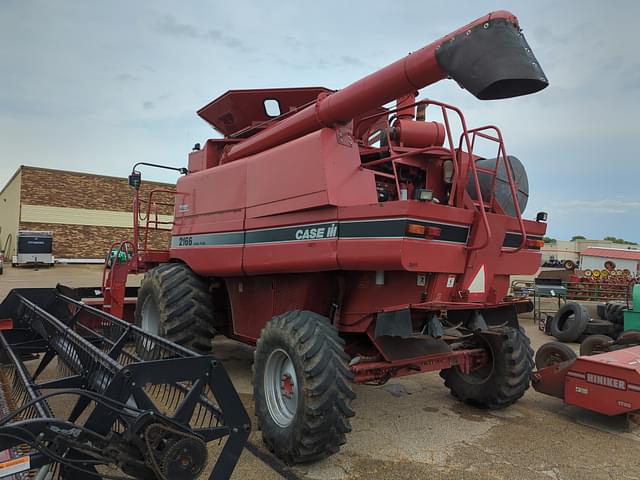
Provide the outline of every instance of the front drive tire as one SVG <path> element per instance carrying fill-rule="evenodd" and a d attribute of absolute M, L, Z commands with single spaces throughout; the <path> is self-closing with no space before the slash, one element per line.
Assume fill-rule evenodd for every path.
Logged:
<path fill-rule="evenodd" d="M 280 458 L 289 464 L 314 461 L 336 453 L 346 441 L 346 434 L 352 430 L 348 419 L 354 415 L 350 405 L 355 396 L 351 388 L 352 375 L 348 367 L 349 358 L 344 352 L 344 342 L 326 317 L 307 311 L 289 311 L 270 320 L 262 331 L 254 353 L 253 380 L 256 415 L 265 445 Z"/>
<path fill-rule="evenodd" d="M 529 387 L 534 364 L 533 359 L 533 351 L 530 346 L 530 341 L 521 329 L 509 328 L 503 328 L 494 332 L 485 334 L 481 333 L 477 335 L 473 346 L 486 348 L 489 356 L 489 364 L 476 371 L 465 375 L 456 367 L 442 370 L 440 374 L 453 396 L 464 402 L 477 407 L 489 409 L 497 409 L 504 408 L 514 403 L 521 398 Z"/>
<path fill-rule="evenodd" d="M 187 265 L 170 263 L 158 266 L 145 273 L 138 295 L 135 313 L 135 323 L 144 330 L 203 354 L 210 352 L 212 339 L 215 335 L 212 296 L 206 282 L 197 276 Z"/>

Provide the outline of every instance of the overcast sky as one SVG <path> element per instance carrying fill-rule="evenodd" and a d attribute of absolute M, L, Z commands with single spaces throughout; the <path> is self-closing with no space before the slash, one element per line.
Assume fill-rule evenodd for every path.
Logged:
<path fill-rule="evenodd" d="M 640 242 L 640 60 L 638 34 L 640 2 L 565 1 L 479 2 L 408 1 L 404 2 L 312 1 L 140 1 L 0 0 L 0 189 L 20 164 L 126 176 L 136 160 L 184 166 L 191 145 L 217 135 L 194 111 L 228 89 L 320 85 L 338 89 L 490 11 L 507 7 L 518 16 L 527 38 L 551 83 L 547 89 L 528 97 L 498 101 L 479 101 L 448 80 L 422 90 L 421 95 L 462 106 L 470 125 L 497 124 L 502 128 L 508 153 L 518 156 L 528 168 L 531 198 L 526 214 L 530 218 L 539 210 L 549 211 L 549 234 L 562 239 L 579 233 L 593 239 L 612 235 Z M 147 179 L 175 180 L 157 172 L 143 172 Z"/>

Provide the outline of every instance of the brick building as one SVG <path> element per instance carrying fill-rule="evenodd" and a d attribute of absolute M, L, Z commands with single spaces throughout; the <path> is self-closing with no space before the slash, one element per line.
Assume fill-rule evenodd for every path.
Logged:
<path fill-rule="evenodd" d="M 25 166 L 21 166 L 0 191 L 0 249 L 7 247 L 6 256 L 10 258 L 16 252 L 16 235 L 19 230 L 53 231 L 53 253 L 56 259 L 102 259 L 113 242 L 131 239 L 133 230 L 132 208 L 133 192 L 126 178 L 121 178 Z M 150 246 L 154 248 L 167 248 L 170 240 L 170 234 L 167 226 L 162 229 L 150 233 Z M 142 180 L 142 198 L 147 198 L 150 190 L 156 188 L 173 188 L 173 185 Z M 158 220 L 171 221 L 173 212 L 172 208 L 167 206 L 158 206 Z M 159 201 L 173 204 L 173 195 L 165 194 Z"/>

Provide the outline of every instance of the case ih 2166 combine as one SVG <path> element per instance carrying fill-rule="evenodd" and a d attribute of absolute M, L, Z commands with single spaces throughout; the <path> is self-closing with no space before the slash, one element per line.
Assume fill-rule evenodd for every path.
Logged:
<path fill-rule="evenodd" d="M 499 99 L 534 93 L 549 84 L 511 12 L 500 11 L 488 15 L 335 93 L 322 87 L 229 91 L 197 112 L 223 135 L 223 139 L 209 139 L 189 155 L 188 174 L 178 179 L 175 196 L 175 217 L 169 251 L 135 250 L 131 266 L 148 268 L 137 298 L 136 322 L 145 329 L 200 351 L 208 351 L 215 332 L 256 345 L 253 378 L 256 413 L 265 443 L 280 457 L 292 462 L 312 460 L 336 452 L 350 429 L 352 382 L 382 383 L 393 377 L 439 369 L 447 387 L 461 400 L 489 408 L 506 407 L 520 398 L 529 385 L 533 362 L 528 340 L 519 328 L 517 314 L 529 306 L 507 297 L 510 274 L 532 274 L 538 269 L 545 222 L 522 220 L 528 191 L 526 175 L 516 157 L 508 157 L 499 129 L 493 126 L 470 129 L 458 108 L 430 100 L 416 101 L 417 90 L 449 76 L 479 99 Z M 474 156 L 474 145 L 481 140 L 495 142 L 495 159 Z M 139 173 L 133 172 L 132 185 L 139 184 Z M 443 122 L 430 121 L 433 111 Z M 382 106 L 395 100 L 395 109 Z M 454 125 L 462 134 L 453 136 Z"/>
<path fill-rule="evenodd" d="M 208 140 L 189 154 L 188 168 L 177 182 L 170 249 L 148 249 L 148 235 L 159 223 L 154 212 L 164 191 L 155 191 L 144 201 L 139 197 L 140 173 L 134 169 L 129 181 L 136 190 L 134 240 L 115 246 L 127 254 L 114 254 L 103 288 L 102 309 L 121 318 L 127 317 L 125 280 L 128 273 L 146 271 L 135 305 L 135 322 L 145 330 L 202 353 L 209 352 L 215 333 L 256 346 L 253 375 L 256 416 L 266 445 L 287 462 L 311 461 L 338 451 L 350 429 L 352 382 L 381 384 L 393 377 L 438 370 L 452 393 L 462 401 L 494 410 L 516 402 L 529 386 L 533 362 L 528 340 L 516 319 L 530 304 L 507 296 L 510 274 L 532 274 L 538 269 L 546 214 L 529 221 L 522 218 L 529 191 L 523 164 L 508 154 L 498 127 L 469 128 L 459 108 L 432 100 L 416 101 L 417 90 L 448 77 L 481 100 L 493 100 L 535 93 L 549 84 L 522 34 L 517 18 L 503 10 L 485 16 L 398 61 L 336 92 L 323 88 L 293 88 L 229 91 L 197 112 L 225 137 Z M 474 152 L 479 142 L 493 143 L 494 159 Z"/>

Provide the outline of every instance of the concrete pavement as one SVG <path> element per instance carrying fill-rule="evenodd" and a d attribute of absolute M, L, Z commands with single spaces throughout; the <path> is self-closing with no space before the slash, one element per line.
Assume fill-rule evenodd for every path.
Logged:
<path fill-rule="evenodd" d="M 640 479 L 640 437 L 625 431 L 626 422 L 601 416 L 563 405 L 560 400 L 539 394 L 530 389 L 521 401 L 506 410 L 487 412 L 461 404 L 451 397 L 436 373 L 391 380 L 385 387 L 354 386 L 358 397 L 353 403 L 357 415 L 352 421 L 353 431 L 339 454 L 317 463 L 282 470 L 285 478 L 317 480 L 414 479 L 472 480 L 476 479 L 561 480 Z M 58 281 L 73 286 L 92 286 L 100 283 L 101 270 L 95 267 L 57 266 L 51 269 L 36 270 L 5 268 L 5 275 L 0 276 L 0 300 L 11 288 L 34 286 L 54 286 Z M 247 408 L 252 416 L 251 377 L 252 348 L 224 339 L 215 339 L 215 352 L 224 362 Z M 284 477 L 248 451 L 244 451 L 233 478 L 267 480 Z M 535 328 L 529 316 L 522 320 L 535 348 L 551 339 Z M 250 441 L 267 456 L 258 432 L 253 432 Z"/>

